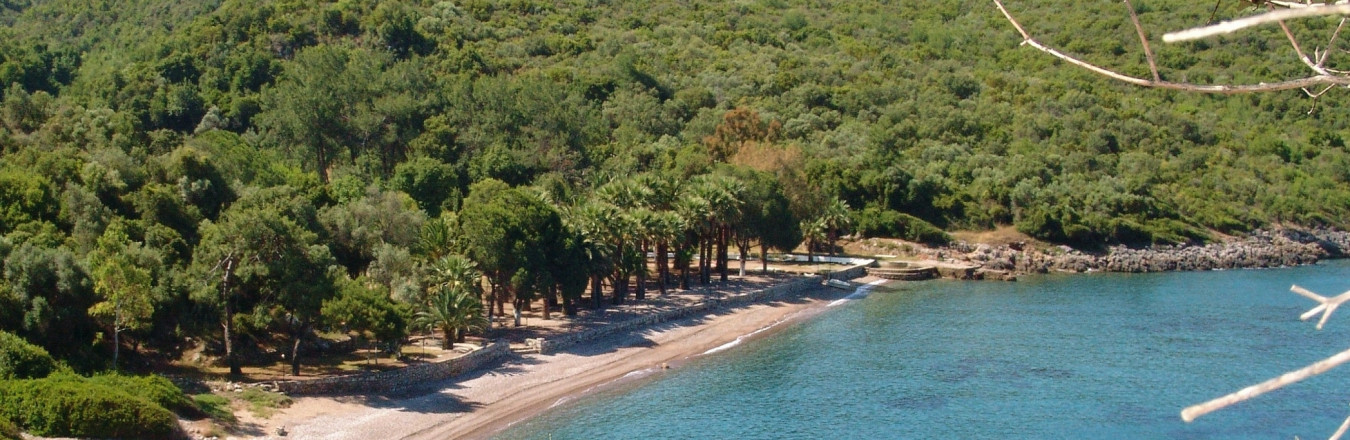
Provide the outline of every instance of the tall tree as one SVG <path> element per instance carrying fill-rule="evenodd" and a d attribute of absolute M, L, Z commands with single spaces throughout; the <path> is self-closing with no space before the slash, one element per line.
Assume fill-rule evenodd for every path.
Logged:
<path fill-rule="evenodd" d="M 791 211 L 789 201 L 783 193 L 779 182 L 770 174 L 748 168 L 737 167 L 721 169 L 735 176 L 745 184 L 745 190 L 742 194 L 742 206 L 740 220 L 732 232 L 740 253 L 741 276 L 744 276 L 746 259 L 752 242 L 758 242 L 760 249 L 760 258 L 763 270 L 767 271 L 767 252 L 770 247 L 788 252 L 800 243 L 801 237 L 798 220 Z"/>
<path fill-rule="evenodd" d="M 520 314 L 534 297 L 539 274 L 548 273 L 548 258 L 560 248 L 563 236 L 560 215 L 539 197 L 507 186 L 504 182 L 489 179 L 473 185 L 463 208 L 458 215 L 470 258 L 479 263 L 490 280 L 493 298 L 497 303 L 499 315 L 504 313 L 504 302 L 511 298 L 515 306 L 515 324 L 520 325 Z"/>
<path fill-rule="evenodd" d="M 120 356 L 121 336 L 124 331 L 144 329 L 150 325 L 154 309 L 151 268 L 144 265 L 151 262 L 135 259 L 140 243 L 131 243 L 122 222 L 115 222 L 107 228 L 98 242 L 97 248 L 88 255 L 95 292 L 101 300 L 89 309 L 89 315 L 112 330 L 114 354 L 113 365 L 117 369 Z"/>
<path fill-rule="evenodd" d="M 368 340 L 379 344 L 387 352 L 397 352 L 401 341 L 408 335 L 408 316 L 410 312 L 406 304 L 396 303 L 390 297 L 389 291 L 383 286 L 372 284 L 363 279 L 351 280 L 342 279 L 336 286 L 337 294 L 323 301 L 321 315 L 325 324 L 347 332 L 354 332 L 360 340 Z"/>
<path fill-rule="evenodd" d="M 200 300 L 218 307 L 226 359 L 232 374 L 242 374 L 240 359 L 234 345 L 236 341 L 236 313 L 252 314 L 261 324 L 282 328 L 292 339 L 291 360 L 293 373 L 298 375 L 300 342 L 315 323 L 323 300 L 332 295 L 331 278 L 328 269 L 333 262 L 325 246 L 315 244 L 318 236 L 297 224 L 286 212 L 286 207 L 242 201 L 226 209 L 219 222 L 204 222 L 201 228 L 202 239 L 194 254 L 193 268 L 204 280 L 205 289 L 198 296 Z"/>
<path fill-rule="evenodd" d="M 397 191 L 384 191 L 373 185 L 367 188 L 364 196 L 356 200 L 323 208 L 318 211 L 318 218 L 332 244 L 333 253 L 346 268 L 353 277 L 362 273 L 374 258 L 376 249 L 383 243 L 405 248 L 418 245 L 426 215 L 407 194 Z"/>

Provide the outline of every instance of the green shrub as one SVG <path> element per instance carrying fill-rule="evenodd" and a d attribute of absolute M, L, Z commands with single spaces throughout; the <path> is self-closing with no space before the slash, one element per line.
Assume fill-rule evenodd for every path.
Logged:
<path fill-rule="evenodd" d="M 900 238 L 930 245 L 940 245 L 949 243 L 952 239 L 948 234 L 930 223 L 913 216 L 893 210 L 883 210 L 872 205 L 856 213 L 857 232 L 866 237 L 877 237 Z"/>
<path fill-rule="evenodd" d="M 94 384 L 120 390 L 135 397 L 141 398 L 186 417 L 202 415 L 200 411 L 181 389 L 165 378 L 160 376 L 126 376 L 115 374 L 106 374 L 92 377 L 88 380 Z"/>
<path fill-rule="evenodd" d="M 201 411 L 214 420 L 223 424 L 231 425 L 237 422 L 237 421 L 230 407 L 230 399 L 216 394 L 205 393 L 191 396 L 193 402 Z"/>
<path fill-rule="evenodd" d="M 30 433 L 41 436 L 60 437 L 161 439 L 180 437 L 177 420 L 171 412 L 151 402 L 111 387 L 100 385 L 74 375 L 55 375 L 48 378 L 0 381 L 0 417 L 8 418 Z"/>
<path fill-rule="evenodd" d="M 17 440 L 21 439 L 19 428 L 10 420 L 0 415 L 0 440 Z"/>
<path fill-rule="evenodd" d="M 289 407 L 293 402 L 291 399 L 283 394 L 270 392 L 257 388 L 247 388 L 238 394 L 239 399 L 249 403 L 249 410 L 259 417 L 266 418 L 270 417 L 276 409 Z"/>
<path fill-rule="evenodd" d="M 11 333 L 0 331 L 0 380 L 39 378 L 45 377 L 57 370 L 58 365 L 45 349 L 29 343 L 22 338 Z"/>

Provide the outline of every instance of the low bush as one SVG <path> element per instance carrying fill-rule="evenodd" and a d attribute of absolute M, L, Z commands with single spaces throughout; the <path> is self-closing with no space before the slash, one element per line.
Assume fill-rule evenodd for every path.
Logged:
<path fill-rule="evenodd" d="M 195 417 L 204 415 L 194 403 L 184 394 L 180 388 L 162 376 L 126 376 L 115 374 L 106 374 L 92 377 L 88 380 L 93 384 L 120 390 L 135 397 L 141 398 L 185 417 Z"/>
<path fill-rule="evenodd" d="M 950 242 L 951 238 L 948 234 L 930 223 L 913 216 L 893 210 L 883 210 L 872 205 L 856 213 L 856 231 L 865 237 L 879 237 L 898 238 L 930 245 L 942 245 Z"/>
<path fill-rule="evenodd" d="M 20 430 L 13 422 L 6 418 L 0 415 L 0 440 L 17 440 L 21 439 Z"/>
<path fill-rule="evenodd" d="M 45 377 L 58 370 L 58 364 L 48 353 L 45 349 L 29 343 L 21 337 L 8 332 L 0 331 L 0 380 L 39 378 Z"/>
<path fill-rule="evenodd" d="M 216 394 L 205 393 L 191 396 L 193 403 L 206 415 L 217 422 L 227 425 L 231 425 L 238 422 L 230 407 L 230 399 Z"/>
<path fill-rule="evenodd" d="M 241 400 L 249 403 L 249 410 L 259 417 L 268 418 L 274 413 L 276 409 L 289 407 L 293 402 L 290 398 L 281 393 L 270 392 L 257 388 L 246 388 L 236 396 Z"/>
<path fill-rule="evenodd" d="M 101 385 L 74 375 L 60 374 L 41 379 L 8 380 L 0 381 L 0 417 L 9 419 L 31 434 L 52 437 L 165 439 L 181 437 L 177 420 L 171 412 L 152 402 L 105 385 Z"/>

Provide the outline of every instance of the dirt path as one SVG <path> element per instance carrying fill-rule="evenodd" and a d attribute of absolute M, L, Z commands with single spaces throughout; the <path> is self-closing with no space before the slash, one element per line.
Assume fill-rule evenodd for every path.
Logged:
<path fill-rule="evenodd" d="M 419 397 L 395 399 L 374 398 L 364 399 L 298 398 L 293 406 L 265 422 L 260 431 L 269 435 L 282 425 L 289 431 L 288 438 L 317 439 L 420 439 L 483 438 L 571 399 L 622 382 L 663 374 L 663 365 L 679 369 L 685 361 L 747 338 L 746 334 L 761 337 L 773 332 L 755 332 L 765 328 L 778 329 L 824 310 L 827 304 L 851 292 L 821 287 L 797 299 L 750 306 L 676 321 L 553 354 L 515 356 L 502 365 L 446 382 L 440 391 Z"/>

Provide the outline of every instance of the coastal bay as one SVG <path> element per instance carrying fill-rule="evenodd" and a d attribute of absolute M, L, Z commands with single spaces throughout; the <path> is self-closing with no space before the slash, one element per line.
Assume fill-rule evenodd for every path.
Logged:
<path fill-rule="evenodd" d="M 730 312 L 722 310 L 658 325 L 641 331 L 617 335 L 589 344 L 552 354 L 530 354 L 513 357 L 503 365 L 448 381 L 439 392 L 408 398 L 348 398 L 298 397 L 294 405 L 271 419 L 260 421 L 263 437 L 284 426 L 292 437 L 327 439 L 392 438 L 427 439 L 484 438 L 516 422 L 583 395 L 635 381 L 647 381 L 680 369 L 689 361 L 709 351 L 745 340 L 766 337 L 823 311 L 853 292 L 821 287 L 791 299 L 741 308 Z"/>
<path fill-rule="evenodd" d="M 1350 263 L 1341 260 L 1294 268 L 1141 274 L 1102 273 L 1036 275 L 1011 283 L 983 283 L 940 280 L 886 286 L 864 300 L 833 309 L 815 319 L 718 357 L 702 358 L 660 380 L 578 401 L 501 432 L 498 439 L 745 438 L 1122 438 L 1321 438 L 1331 434 L 1346 416 L 1343 390 L 1350 385 L 1350 374 L 1340 368 L 1184 424 L 1178 415 L 1181 409 L 1298 368 L 1345 349 L 1350 330 L 1343 316 L 1334 316 L 1321 332 L 1297 317 L 1314 303 L 1287 291 L 1295 283 L 1325 295 L 1344 291 Z"/>

